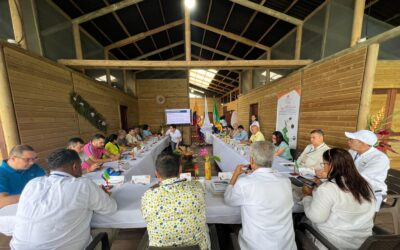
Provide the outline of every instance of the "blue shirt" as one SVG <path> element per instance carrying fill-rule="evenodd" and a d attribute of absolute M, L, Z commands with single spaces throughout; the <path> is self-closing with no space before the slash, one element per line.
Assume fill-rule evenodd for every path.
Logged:
<path fill-rule="evenodd" d="M 46 175 L 44 171 L 38 164 L 33 164 L 29 169 L 25 170 L 16 170 L 9 166 L 6 160 L 3 160 L 0 169 L 0 193 L 8 193 L 8 195 L 17 195 L 21 194 L 23 189 L 28 182 L 32 179 L 38 177 Z"/>
<path fill-rule="evenodd" d="M 148 130 L 143 130 L 142 135 L 144 136 L 142 137 L 147 137 L 152 135 L 152 133 Z"/>
<path fill-rule="evenodd" d="M 292 159 L 291 152 L 290 154 L 290 149 L 288 145 L 285 141 L 282 141 L 278 147 L 277 145 L 275 152 L 276 152 L 281 149 L 283 148 L 285 149 L 283 153 L 279 156 L 287 160 L 291 161 Z"/>
<path fill-rule="evenodd" d="M 240 141 L 244 140 L 248 140 L 248 136 L 246 131 L 245 130 L 241 130 L 243 131 L 237 133 L 234 137 L 235 140 L 240 140 Z"/>

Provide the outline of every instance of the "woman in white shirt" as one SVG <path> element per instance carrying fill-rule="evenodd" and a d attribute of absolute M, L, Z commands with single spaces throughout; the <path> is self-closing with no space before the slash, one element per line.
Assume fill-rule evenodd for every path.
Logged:
<path fill-rule="evenodd" d="M 373 220 L 375 213 L 375 201 L 372 189 L 364 178 L 358 172 L 350 155 L 346 150 L 338 148 L 334 148 L 324 152 L 323 157 L 323 174 L 328 180 L 314 189 L 304 186 L 303 191 L 305 196 L 302 201 L 307 218 L 312 222 L 313 227 L 319 231 L 334 245 L 340 249 L 358 249 L 368 236 L 372 235 Z M 320 242 L 315 243 L 321 249 L 325 249 Z"/>
<path fill-rule="evenodd" d="M 259 129 L 260 127 L 260 125 L 258 121 L 257 116 L 253 114 L 251 117 L 250 126 L 250 128 L 254 125 L 258 127 Z"/>

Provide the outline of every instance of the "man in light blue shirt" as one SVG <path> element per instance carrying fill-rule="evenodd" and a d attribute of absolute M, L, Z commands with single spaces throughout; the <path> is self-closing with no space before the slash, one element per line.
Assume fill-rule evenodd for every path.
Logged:
<path fill-rule="evenodd" d="M 143 124 L 143 129 L 142 133 L 143 139 L 148 138 L 146 137 L 152 136 L 152 134 L 150 130 L 150 128 L 146 123 L 144 126 Z"/>
<path fill-rule="evenodd" d="M 34 163 L 37 159 L 37 155 L 32 147 L 27 145 L 17 145 L 11 149 L 8 160 L 3 160 L 0 169 L 0 207 L 20 202 L 19 201 L 20 195 L 22 191 L 25 186 L 30 180 L 40 176 L 46 175 L 45 174 L 44 170 L 38 165 Z"/>
<path fill-rule="evenodd" d="M 246 131 L 245 131 L 243 126 L 241 125 L 239 125 L 238 128 L 238 132 L 234 137 L 235 140 L 242 141 L 246 141 L 248 140 L 248 136 Z"/>

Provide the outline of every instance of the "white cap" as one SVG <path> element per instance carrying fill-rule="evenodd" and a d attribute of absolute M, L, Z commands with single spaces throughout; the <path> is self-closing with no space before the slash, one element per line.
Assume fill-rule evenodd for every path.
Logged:
<path fill-rule="evenodd" d="M 358 140 L 371 146 L 375 145 L 378 139 L 376 135 L 372 131 L 366 130 L 360 130 L 358 131 L 353 133 L 349 132 L 345 132 L 345 135 L 347 138 L 354 139 Z"/>

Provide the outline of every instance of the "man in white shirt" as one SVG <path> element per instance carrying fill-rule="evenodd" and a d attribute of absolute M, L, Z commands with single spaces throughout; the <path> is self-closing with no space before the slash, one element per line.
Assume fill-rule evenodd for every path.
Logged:
<path fill-rule="evenodd" d="M 353 158 L 356 167 L 360 173 L 368 182 L 371 186 L 375 194 L 376 200 L 376 211 L 379 211 L 380 206 L 384 196 L 387 194 L 387 186 L 385 182 L 390 165 L 390 160 L 385 154 L 374 147 L 377 141 L 377 136 L 372 132 L 368 130 L 360 130 L 354 133 L 345 132 L 345 136 L 349 138 L 348 143 L 350 149 L 349 151 Z"/>
<path fill-rule="evenodd" d="M 137 145 L 138 143 L 137 135 L 136 132 L 135 128 L 130 128 L 127 135 L 126 136 L 126 140 L 128 144 L 128 146 L 133 147 Z"/>
<path fill-rule="evenodd" d="M 168 129 L 165 135 L 170 136 L 171 141 L 171 145 L 172 151 L 175 151 L 182 139 L 182 137 L 181 133 L 176 127 L 176 125 L 170 125 L 169 131 Z"/>
<path fill-rule="evenodd" d="M 238 165 L 234 172 L 229 186 L 228 186 L 224 196 L 226 205 L 241 206 L 242 228 L 239 234 L 239 243 L 242 250 L 251 249 L 257 250 L 262 249 L 287 250 L 296 249 L 292 217 L 293 198 L 291 184 L 288 178 L 274 172 L 271 168 L 274 156 L 274 147 L 272 143 L 264 141 L 259 141 L 251 144 L 250 152 L 251 156 L 251 171 L 242 170 L 248 167 L 244 165 Z"/>
<path fill-rule="evenodd" d="M 75 151 L 68 149 L 60 149 L 51 153 L 48 158 L 48 163 L 51 174 L 47 177 L 41 177 L 33 179 L 27 184 L 22 193 L 18 207 L 16 218 L 16 223 L 12 240 L 10 244 L 12 249 L 40 249 L 44 250 L 51 249 L 83 249 L 91 242 L 90 227 L 90 223 L 93 213 L 106 214 L 111 214 L 116 212 L 117 208 L 116 202 L 98 186 L 88 178 L 78 178 L 82 176 L 81 163 L 79 156 Z"/>
<path fill-rule="evenodd" d="M 321 169 L 321 163 L 323 162 L 322 157 L 323 153 L 327 150 L 330 149 L 329 146 L 324 143 L 324 132 L 320 129 L 315 129 L 310 132 L 310 140 L 311 144 L 308 145 L 301 154 L 298 158 L 297 160 L 300 166 L 314 169 L 315 170 Z"/>

